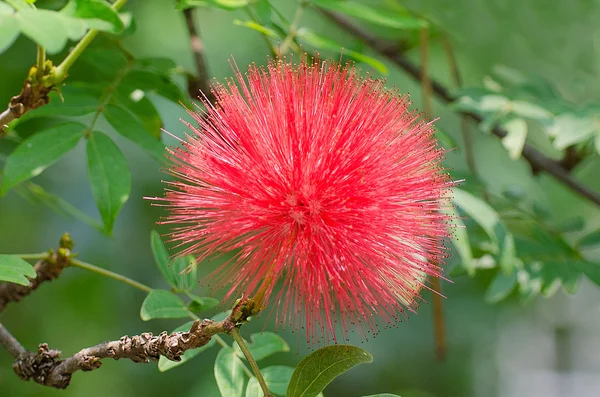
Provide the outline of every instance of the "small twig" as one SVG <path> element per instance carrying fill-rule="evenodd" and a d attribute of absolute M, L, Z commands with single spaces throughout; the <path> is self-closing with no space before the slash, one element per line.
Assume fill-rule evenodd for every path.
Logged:
<path fill-rule="evenodd" d="M 443 302 L 444 300 L 441 294 L 441 285 L 439 277 L 432 277 L 433 300 L 434 322 L 434 332 L 436 351 L 436 356 L 439 361 L 443 361 L 445 360 L 447 348 L 446 337 L 445 321 L 443 309 Z"/>
<path fill-rule="evenodd" d="M 101 359 L 110 358 L 115 360 L 127 359 L 140 363 L 146 363 L 157 360 L 162 356 L 174 361 L 179 361 L 186 351 L 206 345 L 214 335 L 221 333 L 229 334 L 240 324 L 246 322 L 253 311 L 254 304 L 252 300 L 242 299 L 236 303 L 231 313 L 225 320 L 218 322 L 207 319 L 194 321 L 189 332 L 178 332 L 170 334 L 163 332 L 156 337 L 151 333 L 143 333 L 134 337 L 124 336 L 118 340 L 106 342 L 81 350 L 67 359 L 59 360 L 61 352 L 49 349 L 47 344 L 40 344 L 37 353 L 27 351 L 5 328 L 0 325 L 0 341 L 14 358 L 13 369 L 22 379 L 27 380 L 31 379 L 37 383 L 47 386 L 63 389 L 69 385 L 73 374 L 78 371 L 90 371 L 101 367 Z"/>
<path fill-rule="evenodd" d="M 39 260 L 34 266 L 36 273 L 36 277 L 31 279 L 29 285 L 25 286 L 6 282 L 0 283 L 0 312 L 4 310 L 8 303 L 19 301 L 36 289 L 44 282 L 53 280 L 61 274 L 65 267 L 69 266 L 71 251 L 73 244 L 68 234 L 64 234 L 60 241 L 59 246 L 56 252 L 49 252 L 46 257 Z"/>
<path fill-rule="evenodd" d="M 190 44 L 194 59 L 197 75 L 188 77 L 188 94 L 193 98 L 198 98 L 201 91 L 212 103 L 215 101 L 214 95 L 211 90 L 209 81 L 209 74 L 204 55 L 204 46 L 199 31 L 196 26 L 194 18 L 194 8 L 187 8 L 183 12 L 186 21 L 186 25 L 190 39 Z"/>
<path fill-rule="evenodd" d="M 354 36 L 360 39 L 377 52 L 388 58 L 416 80 L 420 81 L 420 68 L 393 46 L 365 31 L 344 17 L 330 11 L 319 9 L 319 11 Z M 600 206 L 600 194 L 590 189 L 573 178 L 568 171 L 558 162 L 547 157 L 529 144 L 525 144 L 522 153 L 524 159 L 528 161 L 533 172 L 542 170 L 551 175 L 574 192 Z M 433 79 L 431 81 L 433 92 L 445 102 L 452 103 L 456 99 L 444 85 Z M 477 123 L 483 122 L 482 117 L 472 112 L 459 112 Z M 499 138 L 503 138 L 508 134 L 505 130 L 495 125 L 491 132 Z"/>
<path fill-rule="evenodd" d="M 146 292 L 152 291 L 152 288 L 132 279 L 122 275 L 76 259 L 71 259 L 69 265 L 90 271 L 122 282 L 140 290 Z"/>
<path fill-rule="evenodd" d="M 297 8 L 294 18 L 292 22 L 289 27 L 289 31 L 282 44 L 279 51 L 281 55 L 285 54 L 292 44 L 297 34 L 297 30 L 302 16 L 305 8 L 307 4 L 305 1 L 301 1 Z"/>
<path fill-rule="evenodd" d="M 229 333 L 233 338 L 240 348 L 254 373 L 263 392 L 265 397 L 274 397 L 274 395 L 270 392 L 266 383 L 261 373 L 257 363 L 247 346 L 242 336 L 241 335 L 238 327 L 233 327 Z"/>

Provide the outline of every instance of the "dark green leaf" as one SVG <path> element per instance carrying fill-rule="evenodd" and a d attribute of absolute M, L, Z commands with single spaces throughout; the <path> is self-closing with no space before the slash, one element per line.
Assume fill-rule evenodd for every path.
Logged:
<path fill-rule="evenodd" d="M 220 392 L 223 397 L 242 397 L 244 385 L 244 376 L 241 362 L 239 358 L 231 347 L 223 347 L 219 352 L 216 359 L 214 368 L 215 378 Z"/>
<path fill-rule="evenodd" d="M 368 5 L 353 2 L 336 0 L 313 0 L 314 3 L 320 7 L 345 14 L 365 21 L 376 25 L 403 30 L 411 30 L 424 28 L 430 26 L 426 20 L 408 13 L 401 13 L 387 10 L 385 11 L 379 10 Z"/>
<path fill-rule="evenodd" d="M 27 113 L 25 117 L 60 116 L 60 117 L 73 116 L 80 116 L 93 113 L 97 111 L 100 105 L 98 97 L 91 95 L 90 90 L 86 88 L 69 85 L 61 89 L 61 94 L 54 92 L 50 93 L 50 102 L 46 105 Z"/>
<path fill-rule="evenodd" d="M 137 144 L 160 162 L 164 161 L 165 149 L 164 145 L 147 131 L 141 121 L 127 109 L 112 104 L 108 104 L 105 109 L 104 116 L 112 127 L 119 133 L 128 139 Z"/>
<path fill-rule="evenodd" d="M 158 318 L 183 318 L 188 317 L 189 313 L 184 303 L 177 295 L 165 290 L 151 290 L 143 302 L 140 312 L 141 319 L 145 321 Z"/>
<path fill-rule="evenodd" d="M 584 230 L 585 224 L 585 220 L 580 215 L 576 217 L 570 218 L 564 221 L 557 225 L 557 230 L 562 233 L 576 232 Z"/>
<path fill-rule="evenodd" d="M 25 277 L 36 278 L 36 272 L 33 266 L 19 257 L 14 255 L 6 255 L 0 254 L 0 280 L 27 286 L 29 284 L 29 280 Z"/>
<path fill-rule="evenodd" d="M 258 16 L 259 21 L 264 25 L 269 26 L 272 21 L 271 17 L 272 13 L 271 6 L 269 0 L 258 0 L 256 3 L 256 9 Z"/>
<path fill-rule="evenodd" d="M 383 394 L 378 394 L 374 395 L 364 396 L 365 397 L 402 397 L 395 394 L 385 393 L 381 393 Z"/>
<path fill-rule="evenodd" d="M 506 275 L 503 271 L 499 271 L 496 275 L 492 281 L 485 294 L 485 298 L 486 302 L 491 303 L 495 303 L 500 301 L 505 298 L 513 291 L 517 284 L 517 274 L 516 270 L 509 275 Z"/>
<path fill-rule="evenodd" d="M 112 231 L 117 214 L 129 197 L 131 186 L 131 175 L 125 158 L 119 149 L 109 137 L 101 132 L 94 131 L 89 138 L 87 146 L 88 172 L 93 195 L 105 226 L 105 230 L 109 233 Z"/>
<path fill-rule="evenodd" d="M 133 91 L 137 89 L 150 93 L 155 93 L 171 101 L 178 103 L 181 101 L 186 101 L 187 99 L 185 95 L 178 86 L 174 83 L 165 75 L 149 70 L 135 70 L 127 74 L 127 75 L 123 80 L 122 85 Z"/>
<path fill-rule="evenodd" d="M 579 270 L 585 273 L 588 278 L 596 284 L 600 286 L 600 264 L 596 263 L 589 262 L 587 261 L 582 260 L 574 262 L 574 266 Z"/>
<path fill-rule="evenodd" d="M 123 31 L 124 25 L 116 11 L 104 0 L 70 0 L 68 4 L 61 11 L 62 14 L 72 17 L 84 19 L 88 28 L 95 29 L 112 33 L 119 33 Z"/>
<path fill-rule="evenodd" d="M 123 87 L 119 87 L 112 98 L 116 104 L 123 106 L 135 115 L 143 124 L 147 132 L 158 141 L 160 141 L 161 137 L 162 120 L 157 110 L 151 101 L 146 96 L 143 91 L 130 91 Z"/>
<path fill-rule="evenodd" d="M 206 350 L 215 345 L 216 341 L 214 338 L 211 338 L 207 344 L 198 348 L 194 349 L 187 350 L 181 357 L 181 361 L 172 361 L 163 356 L 160 357 L 158 364 L 158 368 L 160 372 L 164 372 L 168 370 L 183 364 L 196 356 L 202 352 Z M 194 321 L 190 321 L 173 330 L 172 333 L 179 332 L 189 332 Z"/>
<path fill-rule="evenodd" d="M 581 238 L 578 242 L 578 246 L 582 248 L 592 247 L 598 245 L 600 245 L 600 229 L 588 234 Z"/>
<path fill-rule="evenodd" d="M 315 397 L 335 378 L 355 366 L 362 363 L 369 363 L 373 361 L 372 355 L 368 352 L 355 346 L 345 345 L 335 345 L 322 348 L 310 354 L 301 361 L 296 368 L 293 374 L 287 390 L 286 397 Z"/>
<path fill-rule="evenodd" d="M 285 396 L 286 390 L 292 376 L 294 370 L 292 367 L 282 366 L 271 366 L 260 370 L 270 391 L 277 396 Z M 246 390 L 245 397 L 263 397 L 264 395 L 256 378 L 252 377 L 249 381 Z"/>
<path fill-rule="evenodd" d="M 80 123 L 68 122 L 50 128 L 44 131 L 40 131 L 36 134 L 25 140 L 8 156 L 0 188 L 0 195 L 4 194 L 10 189 L 19 183 L 38 175 L 65 154 L 74 148 L 82 137 L 86 127 Z"/>
<path fill-rule="evenodd" d="M 264 332 L 251 335 L 251 343 L 247 343 L 251 353 L 255 360 L 258 361 L 278 352 L 287 352 L 290 350 L 286 341 L 275 333 L 269 332 Z M 237 344 L 233 348 L 240 357 L 244 357 L 243 353 Z"/>

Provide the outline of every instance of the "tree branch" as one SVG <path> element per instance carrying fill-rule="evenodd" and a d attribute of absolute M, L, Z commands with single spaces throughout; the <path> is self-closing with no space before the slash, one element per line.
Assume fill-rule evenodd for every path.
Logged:
<path fill-rule="evenodd" d="M 40 260 L 33 266 L 37 274 L 35 278 L 31 278 L 29 285 L 25 286 L 12 283 L 4 282 L 0 282 L 0 312 L 4 310 L 8 303 L 19 301 L 36 289 L 45 281 L 50 281 L 58 277 L 62 273 L 63 269 L 69 265 L 73 243 L 68 234 L 66 232 L 60 240 L 59 247 L 56 252 L 49 252 L 48 257 Z"/>
<path fill-rule="evenodd" d="M 69 386 L 73 374 L 78 371 L 90 371 L 99 368 L 102 364 L 101 360 L 108 358 L 116 360 L 127 359 L 137 363 L 146 363 L 159 360 L 160 355 L 174 361 L 180 361 L 183 354 L 188 350 L 206 345 L 214 335 L 221 333 L 230 334 L 236 327 L 247 321 L 249 317 L 257 312 L 254 301 L 247 298 L 242 298 L 236 303 L 231 313 L 225 320 L 218 322 L 207 319 L 195 321 L 189 332 L 178 332 L 170 334 L 163 332 L 156 336 L 149 332 L 134 336 L 123 336 L 118 340 L 106 342 L 81 350 L 70 357 L 63 360 L 59 359 L 61 351 L 50 349 L 46 343 L 40 344 L 36 353 L 28 351 L 0 324 L 0 341 L 14 358 L 13 369 L 23 380 L 32 380 L 42 385 L 63 389 Z"/>
<path fill-rule="evenodd" d="M 190 40 L 190 44 L 194 59 L 197 75 L 188 77 L 188 94 L 193 98 L 197 98 L 202 93 L 207 97 L 209 101 L 214 102 L 215 98 L 210 89 L 209 75 L 203 51 L 204 51 L 204 46 L 194 20 L 194 8 L 188 8 L 183 11 Z"/>
<path fill-rule="evenodd" d="M 360 39 L 370 47 L 396 64 L 417 81 L 421 81 L 421 69 L 399 51 L 395 45 L 388 43 L 365 31 L 347 19 L 335 13 L 319 8 L 320 12 L 352 35 Z M 522 155 L 529 163 L 533 172 L 544 171 L 579 195 L 600 206 L 600 194 L 592 190 L 574 179 L 567 170 L 559 162 L 549 158 L 528 144 L 524 145 Z M 438 97 L 447 103 L 452 103 L 456 99 L 445 86 L 431 78 L 431 86 Z M 472 112 L 459 112 L 478 123 L 483 121 L 482 117 Z M 492 130 L 493 134 L 500 138 L 504 138 L 508 133 L 500 127 L 496 126 Z"/>

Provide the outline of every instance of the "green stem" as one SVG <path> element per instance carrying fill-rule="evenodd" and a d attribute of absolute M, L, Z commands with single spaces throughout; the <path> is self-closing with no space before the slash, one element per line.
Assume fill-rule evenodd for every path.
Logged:
<path fill-rule="evenodd" d="M 76 259 L 70 259 L 70 265 L 76 267 L 90 271 L 122 282 L 140 290 L 145 292 L 149 292 L 153 290 L 152 288 L 122 275 L 113 272 L 96 266 Z"/>
<path fill-rule="evenodd" d="M 44 253 L 32 254 L 14 254 L 14 256 L 17 256 L 25 260 L 37 260 L 44 259 L 48 257 L 48 253 L 46 252 L 42 252 Z"/>
<path fill-rule="evenodd" d="M 274 395 L 270 392 L 266 383 L 261 373 L 257 363 L 253 357 L 244 340 L 239 331 L 239 327 L 234 327 L 230 332 L 230 334 L 239 346 L 246 358 L 263 391 L 265 397 L 274 397 Z"/>
<path fill-rule="evenodd" d="M 64 80 L 67 76 L 70 68 L 94 39 L 100 31 L 91 28 L 84 36 L 62 62 L 55 70 L 55 74 L 53 80 L 54 84 L 58 84 Z M 128 0 L 118 0 L 112 4 L 112 8 L 117 12 Z"/>
<path fill-rule="evenodd" d="M 45 65 L 46 59 L 45 50 L 42 46 L 38 45 L 37 47 L 36 58 L 36 63 L 37 69 L 36 76 L 39 82 L 42 78 L 44 76 L 45 70 Z"/>
<path fill-rule="evenodd" d="M 303 1 L 302 1 L 298 7 L 295 14 L 294 19 L 291 24 L 289 28 L 289 33 L 285 38 L 280 48 L 280 54 L 284 55 L 293 43 L 295 37 L 296 37 L 298 25 L 299 25 L 304 10 L 308 3 Z"/>

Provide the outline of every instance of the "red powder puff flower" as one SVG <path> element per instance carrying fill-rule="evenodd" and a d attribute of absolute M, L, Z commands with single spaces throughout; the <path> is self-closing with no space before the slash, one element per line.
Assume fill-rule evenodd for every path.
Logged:
<path fill-rule="evenodd" d="M 278 321 L 305 328 L 308 341 L 346 337 L 348 329 L 357 329 L 364 335 L 377 332 L 377 323 L 393 323 L 406 308 L 412 309 L 427 275 L 440 276 L 440 265 L 445 259 L 444 239 L 448 236 L 447 217 L 441 213 L 450 182 L 442 167 L 443 150 L 438 148 L 432 125 L 421 120 L 419 113 L 409 110 L 409 98 L 384 88 L 384 81 L 360 77 L 351 65 L 303 61 L 298 65 L 279 59 L 270 62 L 267 68 L 251 66 L 245 80 L 238 70 L 235 81 L 215 86 L 216 106 L 204 101 L 207 111 L 198 113 L 190 112 L 200 126 L 187 125 L 194 132 L 181 147 L 170 151 L 171 172 L 179 181 L 170 182 L 164 200 L 171 214 L 163 223 L 176 225 L 170 237 L 185 247 L 180 254 L 195 254 L 199 261 L 219 253 L 234 252 L 233 258 L 207 277 L 211 284 L 218 288 L 229 286 L 226 298 L 242 295 L 260 297 L 263 304 L 271 300 L 278 304 Z M 283 284 L 274 300 L 272 296 L 277 280 Z"/>

